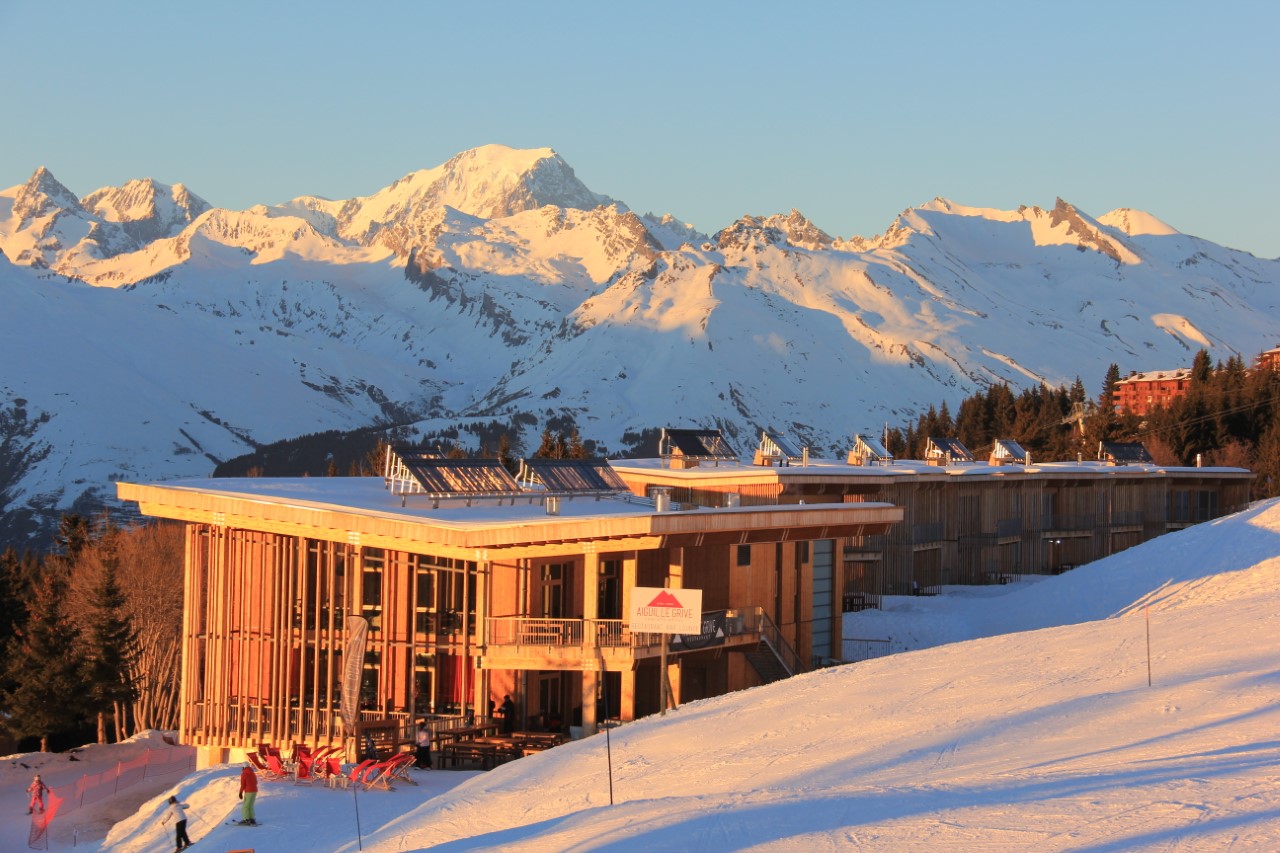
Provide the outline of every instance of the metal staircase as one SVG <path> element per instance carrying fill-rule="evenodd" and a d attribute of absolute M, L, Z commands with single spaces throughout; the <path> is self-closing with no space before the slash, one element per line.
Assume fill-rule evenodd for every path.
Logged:
<path fill-rule="evenodd" d="M 781 635 L 775 623 L 761 611 L 760 634 L 761 640 L 754 649 L 743 653 L 764 684 L 774 683 L 807 670 L 797 654 Z"/>

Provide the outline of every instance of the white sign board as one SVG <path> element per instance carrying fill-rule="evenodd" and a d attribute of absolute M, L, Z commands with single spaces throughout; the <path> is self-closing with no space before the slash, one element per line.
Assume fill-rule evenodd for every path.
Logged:
<path fill-rule="evenodd" d="M 636 587 L 631 590 L 629 627 L 633 631 L 660 633 L 698 633 L 702 626 L 702 590 Z"/>

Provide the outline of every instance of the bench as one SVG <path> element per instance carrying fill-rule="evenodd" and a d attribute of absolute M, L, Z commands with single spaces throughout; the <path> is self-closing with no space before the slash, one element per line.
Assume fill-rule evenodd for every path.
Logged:
<path fill-rule="evenodd" d="M 462 762 L 478 762 L 485 771 L 491 769 L 497 759 L 497 747 L 493 745 L 459 741 L 444 745 L 440 751 L 440 764 L 442 768 L 446 766 L 457 768 Z"/>

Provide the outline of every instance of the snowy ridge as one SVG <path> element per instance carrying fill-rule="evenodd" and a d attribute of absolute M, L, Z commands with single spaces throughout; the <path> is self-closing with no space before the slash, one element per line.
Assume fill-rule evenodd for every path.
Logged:
<path fill-rule="evenodd" d="M 1068 203 L 1001 211 L 938 199 L 905 211 L 877 237 L 833 238 L 799 212 L 744 216 L 708 237 L 670 216 L 639 215 L 582 185 L 554 150 L 484 146 L 366 196 L 342 201 L 307 197 L 238 212 L 210 208 L 186 187 L 145 180 L 96 191 L 80 201 L 44 168 L 0 196 L 0 351 L 0 430 L 29 441 L 0 484 L 1 542 L 47 530 L 67 507 L 110 500 L 112 480 L 205 476 L 215 463 L 263 444 L 308 433 L 396 422 L 426 436 L 481 423 L 521 423 L 531 445 L 548 419 L 570 419 L 609 453 L 627 449 L 622 436 L 662 425 L 719 426 L 743 453 L 768 424 L 822 456 L 843 457 L 851 433 L 912 420 L 928 405 L 964 397 L 994 383 L 1096 384 L 1111 363 L 1137 371 L 1183 367 L 1202 346 L 1216 359 L 1253 355 L 1276 344 L 1274 318 L 1280 314 L 1280 264 L 1160 228 L 1155 218 L 1130 209 L 1095 219 Z"/>

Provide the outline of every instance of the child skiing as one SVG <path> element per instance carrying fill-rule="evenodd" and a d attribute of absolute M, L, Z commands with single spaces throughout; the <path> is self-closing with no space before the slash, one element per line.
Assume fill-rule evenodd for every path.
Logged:
<path fill-rule="evenodd" d="M 185 812 L 188 807 L 187 803 L 179 803 L 175 795 L 168 798 L 168 804 L 165 816 L 161 823 L 165 826 L 170 818 L 176 819 L 175 834 L 176 851 L 181 851 L 193 844 L 186 833 L 187 817 Z"/>
<path fill-rule="evenodd" d="M 44 799 L 45 795 L 49 790 L 48 786 L 43 782 L 40 775 L 36 774 L 32 783 L 25 791 L 30 794 L 29 806 L 26 814 L 43 814 L 45 806 Z"/>

